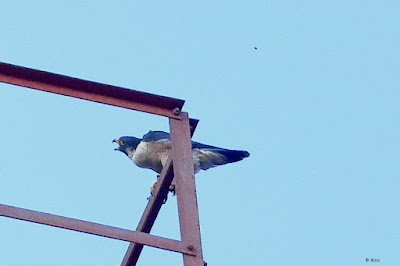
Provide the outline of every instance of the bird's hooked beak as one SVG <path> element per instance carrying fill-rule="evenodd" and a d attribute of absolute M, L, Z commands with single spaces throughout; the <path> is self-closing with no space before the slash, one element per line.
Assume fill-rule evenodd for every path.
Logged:
<path fill-rule="evenodd" d="M 114 143 L 114 142 L 118 144 L 119 146 L 113 150 L 118 151 L 120 151 L 120 147 L 121 143 L 119 138 L 117 138 L 113 140 L 112 143 Z"/>

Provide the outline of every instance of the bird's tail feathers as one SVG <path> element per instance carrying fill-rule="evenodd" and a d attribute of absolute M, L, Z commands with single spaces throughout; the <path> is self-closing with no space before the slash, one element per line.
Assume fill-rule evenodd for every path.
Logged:
<path fill-rule="evenodd" d="M 222 155 L 226 158 L 227 162 L 225 163 L 231 163 L 239 161 L 247 157 L 249 157 L 249 152 L 240 150 L 228 150 L 223 149 L 216 151 L 218 153 Z"/>

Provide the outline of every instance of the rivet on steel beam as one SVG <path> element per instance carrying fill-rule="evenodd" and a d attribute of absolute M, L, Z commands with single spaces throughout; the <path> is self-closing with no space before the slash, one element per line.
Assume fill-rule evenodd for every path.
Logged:
<path fill-rule="evenodd" d="M 177 107 L 173 109 L 172 113 L 177 116 L 179 116 L 181 112 L 181 110 Z"/>
<path fill-rule="evenodd" d="M 188 245 L 188 247 L 187 247 L 189 251 L 194 251 L 195 247 L 192 245 Z"/>

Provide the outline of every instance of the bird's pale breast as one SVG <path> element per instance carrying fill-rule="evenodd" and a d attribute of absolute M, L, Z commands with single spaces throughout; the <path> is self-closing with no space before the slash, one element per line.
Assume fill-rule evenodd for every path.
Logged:
<path fill-rule="evenodd" d="M 160 173 L 167 159 L 170 149 L 164 142 L 160 141 L 156 141 L 152 142 L 142 142 L 137 146 L 134 155 L 133 153 L 132 161 L 138 166 L 142 168 L 146 168 L 151 169 L 159 173 Z"/>

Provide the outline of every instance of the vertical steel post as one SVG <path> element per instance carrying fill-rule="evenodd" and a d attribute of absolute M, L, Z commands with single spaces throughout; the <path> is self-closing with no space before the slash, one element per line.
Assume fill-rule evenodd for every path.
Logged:
<path fill-rule="evenodd" d="M 193 164 L 191 138 L 189 118 L 187 113 L 181 113 L 181 120 L 170 118 L 170 133 L 172 149 L 173 162 L 174 178 L 175 182 L 179 216 L 181 239 L 181 241 L 188 244 L 188 249 L 195 252 L 196 256 L 183 255 L 184 266 L 204 266 L 202 252 L 199 219 Z"/>

